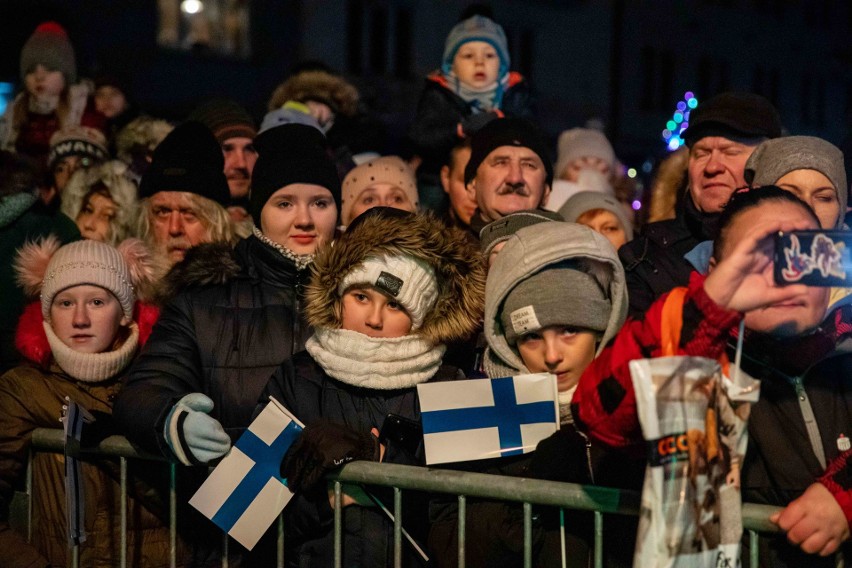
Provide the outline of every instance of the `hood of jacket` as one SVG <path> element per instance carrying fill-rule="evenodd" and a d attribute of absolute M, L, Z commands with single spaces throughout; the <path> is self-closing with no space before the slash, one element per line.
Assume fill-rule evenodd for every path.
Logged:
<path fill-rule="evenodd" d="M 597 357 L 609 341 L 615 337 L 626 319 L 628 303 L 624 271 L 616 251 L 605 237 L 585 226 L 566 222 L 550 222 L 523 228 L 509 238 L 489 271 L 486 288 L 484 331 L 488 345 L 485 364 L 489 376 L 508 376 L 530 372 L 519 355 L 506 340 L 500 316 L 503 304 L 509 292 L 523 280 L 547 266 L 564 260 L 585 258 L 602 263 L 612 269 L 612 277 L 608 289 L 608 294 L 612 304 L 612 311 L 596 353 Z M 565 294 L 570 295 L 573 291 L 565 289 Z"/>
<path fill-rule="evenodd" d="M 439 288 L 438 298 L 434 307 L 425 317 L 422 326 L 414 333 L 436 345 L 466 338 L 476 330 L 480 322 L 484 303 L 485 271 L 482 256 L 460 229 L 449 227 L 431 214 L 419 214 L 404 217 L 373 215 L 360 221 L 356 232 L 347 233 L 332 246 L 326 247 L 318 254 L 314 264 L 314 274 L 306 290 L 306 316 L 309 323 L 315 327 L 339 329 L 341 324 L 341 299 L 338 293 L 339 285 L 347 274 L 369 256 L 406 254 L 426 262 L 434 269 Z M 347 238 L 356 233 L 359 238 Z"/>

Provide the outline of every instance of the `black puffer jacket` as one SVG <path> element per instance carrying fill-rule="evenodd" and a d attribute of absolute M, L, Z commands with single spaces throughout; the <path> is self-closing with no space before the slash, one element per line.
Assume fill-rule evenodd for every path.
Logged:
<path fill-rule="evenodd" d="M 696 270 L 684 256 L 700 243 L 715 238 L 718 214 L 705 214 L 697 210 L 690 196 L 686 194 L 675 219 L 654 222 L 646 226 L 642 234 L 620 248 L 618 252 L 625 271 L 629 302 L 628 316 L 642 318 L 653 302 L 662 295 L 676 287 L 688 286 L 691 272 Z"/>
<path fill-rule="evenodd" d="M 194 392 L 204 392 L 215 404 L 212 414 L 235 439 L 250 422 L 257 400 L 273 371 L 294 353 L 302 350 L 310 330 L 301 316 L 301 289 L 309 277 L 309 269 L 297 270 L 294 263 L 269 246 L 252 236 L 239 242 L 233 252 L 224 245 L 203 245 L 191 250 L 184 262 L 176 266 L 167 278 L 166 286 L 175 298 L 166 304 L 143 351 L 131 367 L 124 387 L 115 405 L 114 413 L 125 435 L 149 451 L 172 456 L 163 436 L 164 420 L 172 406 L 185 395 Z"/>
<path fill-rule="evenodd" d="M 356 431 L 368 432 L 373 428 L 381 429 L 386 416 L 390 413 L 420 422 L 420 411 L 416 387 L 391 390 L 380 390 L 356 387 L 329 377 L 307 352 L 302 352 L 280 367 L 268 384 L 263 400 L 271 395 L 281 402 L 306 424 L 322 419 L 345 425 Z M 315 492 L 297 493 L 285 509 L 285 556 L 288 566 L 331 566 L 333 562 L 333 514 L 324 485 Z M 377 506 L 348 506 L 343 511 L 343 546 L 345 566 L 391 566 L 393 557 L 393 524 Z M 426 498 L 423 494 L 405 491 L 403 495 L 403 526 L 425 549 L 426 535 Z M 391 443 L 387 445 L 383 462 L 410 465 L 426 465 L 422 448 L 413 454 Z M 430 381 L 452 380 L 462 378 L 454 367 L 442 366 Z M 381 487 L 366 488 L 390 509 L 393 504 L 393 494 Z M 412 547 L 405 542 L 403 548 L 403 566 L 420 566 Z"/>

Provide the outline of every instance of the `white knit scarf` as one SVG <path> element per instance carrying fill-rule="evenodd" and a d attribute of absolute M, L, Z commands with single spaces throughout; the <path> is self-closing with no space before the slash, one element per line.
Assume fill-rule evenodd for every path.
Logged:
<path fill-rule="evenodd" d="M 433 345 L 415 334 L 396 338 L 374 338 L 352 330 L 317 328 L 306 344 L 306 350 L 328 375 L 349 385 L 379 390 L 390 390 L 413 387 L 430 379 L 437 372 L 446 349 L 444 345 Z"/>
<path fill-rule="evenodd" d="M 48 322 L 44 322 L 43 324 L 52 353 L 54 359 L 61 369 L 70 376 L 82 382 L 95 383 L 113 378 L 128 366 L 137 350 L 139 337 L 138 327 L 136 323 L 131 323 L 130 328 L 131 334 L 117 350 L 107 352 L 92 354 L 78 352 L 64 344 L 57 336 Z"/>
<path fill-rule="evenodd" d="M 445 77 L 452 90 L 473 108 L 475 112 L 488 112 L 492 110 L 501 108 L 503 95 L 508 85 L 509 74 L 507 73 L 501 78 L 489 85 L 481 88 L 475 88 L 460 80 L 454 73 L 450 72 Z"/>

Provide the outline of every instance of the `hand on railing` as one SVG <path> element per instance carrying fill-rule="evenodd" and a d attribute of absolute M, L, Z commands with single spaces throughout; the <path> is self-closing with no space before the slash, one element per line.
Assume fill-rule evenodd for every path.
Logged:
<path fill-rule="evenodd" d="M 219 422 L 208 415 L 214 405 L 213 401 L 202 393 L 191 393 L 180 399 L 167 417 L 164 428 L 165 440 L 177 459 L 185 465 L 195 465 L 207 463 L 226 454 L 231 446 L 231 440 Z"/>
<path fill-rule="evenodd" d="M 826 556 L 833 554 L 850 535 L 849 524 L 838 502 L 825 486 L 820 483 L 814 483 L 797 499 L 791 502 L 783 511 L 773 514 L 769 519 L 786 532 L 788 540 L 808 553 Z"/>

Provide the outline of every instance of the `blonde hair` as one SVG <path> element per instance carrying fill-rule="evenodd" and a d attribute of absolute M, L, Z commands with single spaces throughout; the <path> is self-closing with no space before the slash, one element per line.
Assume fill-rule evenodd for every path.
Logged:
<path fill-rule="evenodd" d="M 682 146 L 663 160 L 660 164 L 651 186 L 651 201 L 647 223 L 674 218 L 679 197 L 683 192 L 686 184 L 689 152 L 687 146 Z"/>
<path fill-rule="evenodd" d="M 183 201 L 187 206 L 191 208 L 208 232 L 209 242 L 224 242 L 233 243 L 236 238 L 229 213 L 219 204 L 198 194 L 186 192 L 181 192 Z M 154 248 L 154 236 L 151 221 L 152 214 L 150 198 L 144 198 L 139 205 L 143 214 L 138 215 L 138 221 L 136 227 L 136 236 Z"/>

